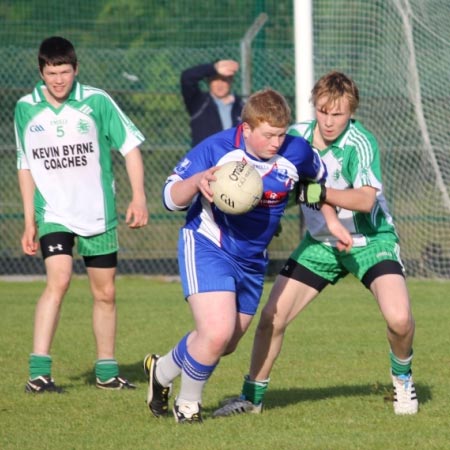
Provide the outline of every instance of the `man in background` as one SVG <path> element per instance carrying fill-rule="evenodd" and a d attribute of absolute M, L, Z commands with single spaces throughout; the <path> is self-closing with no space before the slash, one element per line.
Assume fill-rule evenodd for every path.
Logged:
<path fill-rule="evenodd" d="M 241 111 L 243 106 L 243 100 L 232 92 L 233 77 L 239 69 L 239 63 L 233 60 L 219 60 L 214 63 L 203 64 L 189 68 L 182 72 L 181 79 L 181 89 L 184 102 L 190 117 L 190 122 L 192 146 L 196 145 L 208 136 L 237 125 L 240 120 Z M 201 80 L 207 81 L 209 88 L 208 92 L 201 90 Z"/>

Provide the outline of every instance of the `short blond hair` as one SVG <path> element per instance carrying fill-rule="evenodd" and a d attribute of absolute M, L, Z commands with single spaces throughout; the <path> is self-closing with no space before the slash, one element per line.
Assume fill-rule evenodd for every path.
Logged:
<path fill-rule="evenodd" d="M 358 88 L 353 80 L 343 73 L 336 71 L 332 71 L 320 78 L 314 86 L 311 92 L 311 103 L 315 106 L 320 98 L 325 96 L 329 98 L 325 107 L 329 107 L 343 97 L 346 97 L 349 103 L 351 113 L 354 113 L 358 107 L 359 103 L 359 92 Z"/>

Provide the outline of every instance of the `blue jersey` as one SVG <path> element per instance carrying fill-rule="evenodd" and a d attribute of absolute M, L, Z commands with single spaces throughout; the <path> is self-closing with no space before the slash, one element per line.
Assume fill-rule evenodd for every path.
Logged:
<path fill-rule="evenodd" d="M 321 181 L 326 177 L 326 169 L 318 154 L 303 137 L 287 136 L 277 155 L 268 160 L 259 160 L 247 153 L 242 133 L 242 125 L 220 132 L 206 139 L 192 149 L 176 166 L 172 175 L 167 178 L 163 195 L 165 207 L 170 210 L 178 209 L 171 203 L 169 192 L 171 183 L 188 178 L 197 173 L 230 161 L 244 161 L 257 169 L 263 180 L 263 195 L 261 201 L 253 210 L 241 215 L 232 215 L 224 213 L 200 194 L 195 197 L 188 209 L 184 229 L 191 230 L 198 239 L 207 239 L 234 259 L 257 263 L 266 259 L 266 249 L 277 230 L 288 201 L 288 196 L 299 179 Z"/>

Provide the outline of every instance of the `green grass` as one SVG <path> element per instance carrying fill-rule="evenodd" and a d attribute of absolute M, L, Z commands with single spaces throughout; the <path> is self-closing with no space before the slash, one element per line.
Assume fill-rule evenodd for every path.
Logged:
<path fill-rule="evenodd" d="M 390 398 L 389 359 L 384 325 L 375 302 L 363 287 L 350 278 L 329 289 L 289 326 L 283 350 L 274 368 L 263 414 L 211 420 L 211 414 L 222 399 L 239 393 L 243 375 L 247 370 L 255 322 L 235 353 L 223 359 L 207 385 L 204 394 L 205 423 L 201 426 L 180 426 L 173 419 L 155 420 L 145 406 L 146 382 L 141 366 L 143 357 L 149 352 L 166 353 L 192 325 L 190 313 L 183 299 L 179 283 L 138 277 L 119 278 L 117 283 L 119 316 L 117 355 L 123 374 L 138 385 L 137 391 L 107 392 L 95 389 L 92 371 L 95 355 L 91 325 L 91 303 L 87 280 L 82 276 L 74 280 L 65 301 L 53 348 L 53 376 L 68 392 L 63 395 L 27 395 L 22 391 L 28 374 L 27 363 L 31 348 L 34 305 L 44 285 L 43 281 L 20 282 L 0 281 L 0 364 L 2 376 L 0 386 L 0 448 L 4 450 L 77 449 L 358 449 L 443 449 L 449 447 L 450 433 L 448 425 L 450 399 L 449 378 L 450 367 L 449 296 L 450 282 L 409 280 L 409 284 L 417 326 L 416 332 L 414 370 L 417 390 L 421 404 L 419 414 L 412 417 L 398 417 L 393 414 Z M 264 301 L 272 284 L 267 282 Z"/>

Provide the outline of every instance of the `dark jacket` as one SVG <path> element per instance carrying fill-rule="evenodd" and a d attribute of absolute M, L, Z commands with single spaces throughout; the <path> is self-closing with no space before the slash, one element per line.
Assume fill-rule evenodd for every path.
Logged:
<path fill-rule="evenodd" d="M 217 106 L 209 92 L 205 92 L 200 89 L 200 81 L 217 74 L 213 63 L 196 66 L 188 69 L 182 72 L 181 77 L 181 88 L 182 94 L 186 108 L 190 116 L 190 121 L 192 144 L 194 146 L 207 137 L 220 131 L 223 129 Z M 243 105 L 243 101 L 239 96 L 235 95 L 235 101 L 232 107 L 232 123 L 235 127 L 240 121 L 240 117 Z"/>

